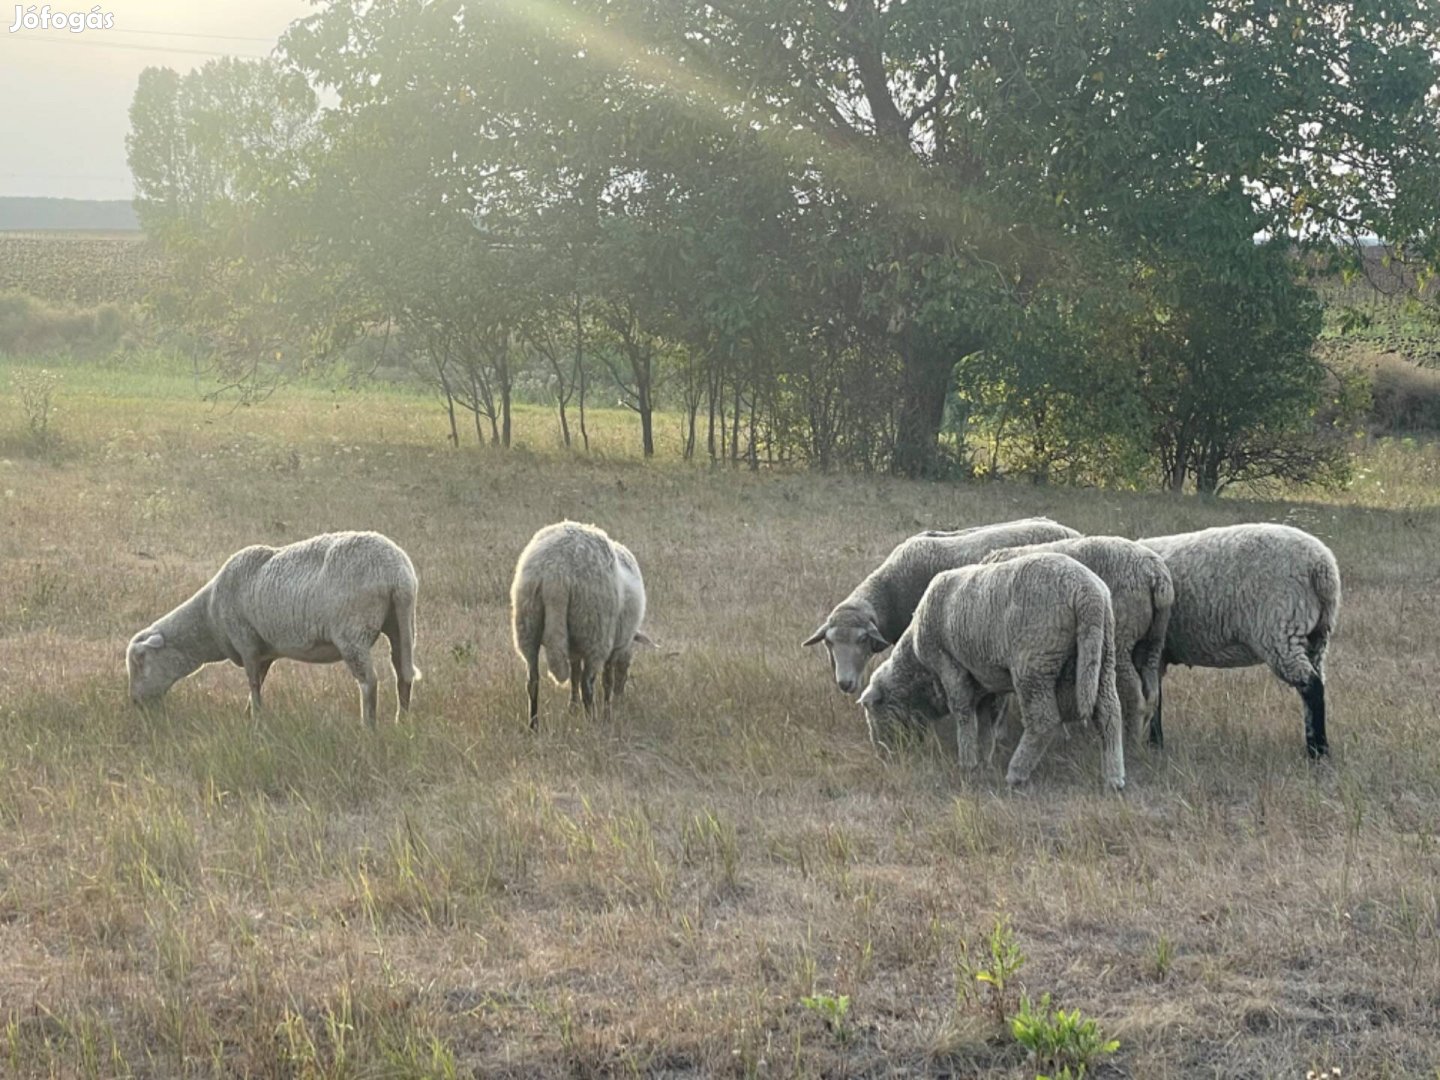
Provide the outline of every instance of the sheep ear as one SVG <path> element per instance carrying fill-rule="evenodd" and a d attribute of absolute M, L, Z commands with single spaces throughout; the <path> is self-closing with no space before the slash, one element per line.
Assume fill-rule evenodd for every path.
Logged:
<path fill-rule="evenodd" d="M 135 650 L 138 653 L 148 650 L 158 650 L 164 646 L 164 639 L 163 635 L 157 632 L 142 640 L 135 642 Z"/>
<path fill-rule="evenodd" d="M 878 705 L 882 698 L 882 693 L 873 680 L 866 688 L 859 697 L 858 702 L 861 706 L 868 707 Z"/>
<path fill-rule="evenodd" d="M 889 647 L 891 643 L 886 640 L 880 633 L 874 623 L 871 623 L 867 629 L 866 637 L 870 644 L 873 652 L 878 653 Z"/>
<path fill-rule="evenodd" d="M 633 636 L 633 641 L 638 644 L 647 646 L 658 649 L 658 644 L 643 631 L 637 630 Z"/>
<path fill-rule="evenodd" d="M 802 642 L 802 647 L 807 647 L 819 643 L 823 641 L 829 628 L 828 621 L 820 626 L 809 638 Z"/>

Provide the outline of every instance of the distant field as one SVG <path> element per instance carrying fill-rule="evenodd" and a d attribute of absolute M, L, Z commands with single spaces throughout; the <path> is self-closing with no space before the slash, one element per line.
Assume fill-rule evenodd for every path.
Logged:
<path fill-rule="evenodd" d="M 0 232 L 0 292 L 16 290 L 55 304 L 93 305 L 108 302 L 127 304 L 140 301 L 165 278 L 165 261 L 156 248 L 135 233 L 54 232 L 28 231 L 20 232 Z"/>
<path fill-rule="evenodd" d="M 1333 502 L 1216 502 L 1005 485 L 952 486 L 797 474 L 761 475 L 634 460 L 633 417 L 598 411 L 593 458 L 558 451 L 552 416 L 522 409 L 515 452 L 445 449 L 441 412 L 424 397 L 293 388 L 252 409 L 207 406 L 179 372 L 68 368 L 57 391 L 56 447 L 34 453 L 0 364 L 0 1075 L 285 1077 L 935 1075 L 1033 1079 L 1039 1071 L 1001 1027 L 957 993 L 997 916 L 1007 918 L 1028 961 L 1018 976 L 1029 993 L 1095 1017 L 1122 1046 L 1092 1077 L 1301 1077 L 1316 1068 L 1354 1078 L 1435 1076 L 1440 1063 L 1440 717 L 1434 643 L 1440 636 L 1440 457 L 1432 445 L 1385 441 L 1362 455 L 1362 480 Z M 1084 531 L 1141 535 L 1243 520 L 1283 520 L 1309 528 L 1335 547 L 1346 585 L 1331 661 L 1333 761 L 1306 764 L 1297 698 L 1262 671 L 1171 673 L 1165 753 L 1132 752 L 1124 798 L 1102 796 L 1095 741 L 1081 732 L 1054 747 L 1030 793 L 1007 794 L 1000 768 L 965 776 L 937 743 L 882 761 L 868 744 L 858 709 L 831 686 L 822 659 L 797 645 L 834 602 L 909 532 L 1045 512 Z M 340 669 L 279 664 L 268 685 L 270 712 L 252 724 L 239 670 L 215 666 L 175 688 L 162 715 L 142 717 L 126 701 L 122 652 L 127 637 L 194 591 L 234 548 L 347 527 L 378 527 L 411 551 L 421 575 L 416 711 L 402 724 L 362 730 L 354 685 Z M 507 590 L 515 556 L 536 527 L 565 516 L 600 523 L 635 549 L 650 588 L 649 630 L 662 648 L 637 657 L 627 709 L 611 728 L 566 715 L 563 690 L 546 686 L 540 736 L 526 731 L 523 668 L 509 646 Z M 830 1027 L 800 999 L 820 992 L 850 998 L 843 1025 Z M 387 669 L 381 715 L 395 703 Z"/>

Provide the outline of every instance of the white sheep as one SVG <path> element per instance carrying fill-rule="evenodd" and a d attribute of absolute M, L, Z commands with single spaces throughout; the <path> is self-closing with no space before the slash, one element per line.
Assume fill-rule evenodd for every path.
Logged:
<path fill-rule="evenodd" d="M 1133 540 L 1112 536 L 1089 536 L 993 551 L 981 563 L 1001 562 L 1028 554 L 1051 552 L 1070 556 L 1095 573 L 1109 587 L 1115 620 L 1116 680 L 1126 730 L 1133 742 L 1139 741 L 1144 723 L 1158 699 L 1161 661 L 1175 589 L 1163 557 Z"/>
<path fill-rule="evenodd" d="M 572 708 L 582 695 L 587 716 L 594 717 L 594 682 L 597 671 L 603 671 L 604 713 L 609 719 L 613 699 L 623 695 L 635 643 L 654 644 L 639 628 L 645 614 L 646 598 L 641 571 L 631 551 L 594 526 L 564 521 L 539 529 L 519 557 L 511 589 L 514 645 L 526 664 L 531 728 L 538 728 L 539 651 L 543 644 L 551 676 L 558 685 L 570 681 Z"/>
<path fill-rule="evenodd" d="M 909 625 L 914 612 L 929 583 L 940 572 L 976 563 L 994 549 L 1078 537 L 1079 532 L 1042 517 L 948 531 L 929 531 L 912 536 L 895 547 L 883 563 L 842 600 L 803 645 L 825 643 L 837 685 L 848 694 L 861 690 L 866 667 L 873 655 L 894 644 Z"/>
<path fill-rule="evenodd" d="M 1324 543 L 1302 530 L 1286 525 L 1259 523 L 1214 528 L 1139 541 L 1163 557 L 1174 583 L 1175 597 L 1167 632 L 1161 672 L 1170 664 L 1222 668 L 1267 664 L 1275 675 L 1298 692 L 1304 705 L 1307 754 L 1315 758 L 1326 754 L 1325 655 L 1337 620 L 1341 596 L 1340 576 L 1334 555 Z M 1151 717 L 1150 739 L 1157 745 L 1163 742 L 1162 694 Z"/>
<path fill-rule="evenodd" d="M 131 698 L 139 705 L 158 701 L 174 683 L 207 664 L 227 660 L 244 668 L 248 680 L 252 715 L 261 711 L 261 689 L 273 661 L 283 658 L 315 663 L 345 662 L 362 687 L 362 715 L 368 726 L 376 723 L 377 681 L 369 652 L 381 632 L 388 638 L 397 682 L 399 711 L 408 711 L 413 683 L 422 677 L 414 662 L 415 625 L 418 579 L 409 555 L 387 538 L 375 532 L 339 532 L 316 536 L 281 548 L 257 545 L 241 549 L 193 596 L 131 639 L 126 656 Z"/>
<path fill-rule="evenodd" d="M 1064 719 L 1096 724 L 1102 734 L 1102 779 L 1115 791 L 1124 787 L 1123 730 L 1115 682 L 1114 621 L 1109 590 L 1097 575 L 1065 554 L 1041 553 L 943 572 L 931 581 L 908 628 L 860 698 L 874 740 L 883 744 L 896 727 L 922 724 L 948 714 L 955 720 L 961 763 L 973 767 L 978 761 L 980 713 L 992 708 L 998 695 L 1015 693 L 1025 731 L 1008 765 L 1007 780 L 1012 786 L 1026 783 Z"/>

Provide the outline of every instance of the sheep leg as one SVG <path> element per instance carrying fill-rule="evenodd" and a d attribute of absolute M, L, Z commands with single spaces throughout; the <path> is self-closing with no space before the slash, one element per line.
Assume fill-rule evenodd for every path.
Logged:
<path fill-rule="evenodd" d="M 341 655 L 356 680 L 361 684 L 362 716 L 364 723 L 372 729 L 376 727 L 378 683 L 368 648 L 363 650 L 352 648 Z"/>
<path fill-rule="evenodd" d="M 998 730 L 1003 709 L 1001 697 L 987 696 L 977 704 L 977 755 L 982 756 L 987 766 L 993 766 L 995 749 L 998 738 Z"/>
<path fill-rule="evenodd" d="M 595 718 L 595 684 L 596 674 L 592 664 L 587 659 L 583 665 L 580 690 L 586 718 L 593 722 Z"/>
<path fill-rule="evenodd" d="M 581 685 L 583 681 L 583 672 L 586 665 L 582 655 L 573 652 L 569 657 L 569 662 L 571 675 L 570 682 L 570 698 L 569 707 L 572 712 L 579 707 L 581 699 Z"/>
<path fill-rule="evenodd" d="M 250 696 L 249 708 L 252 717 L 258 717 L 261 711 L 261 695 L 262 687 L 273 661 L 260 661 L 252 657 L 248 657 L 243 660 L 243 664 L 249 686 Z"/>
<path fill-rule="evenodd" d="M 1160 666 L 1157 680 L 1155 686 L 1155 698 L 1154 707 L 1149 720 L 1149 742 L 1152 747 L 1158 750 L 1163 748 L 1163 690 L 1165 674 L 1167 667 L 1162 661 Z"/>
<path fill-rule="evenodd" d="M 1159 691 L 1161 671 L 1158 654 L 1153 650 L 1146 650 L 1143 643 L 1135 648 L 1132 655 L 1132 661 L 1140 682 L 1141 712 L 1137 729 L 1133 734 L 1137 737 L 1146 730 L 1148 719 L 1155 707 Z M 1123 659 L 1117 649 L 1117 664 Z"/>
<path fill-rule="evenodd" d="M 1115 669 L 1115 688 L 1118 695 L 1124 730 L 1132 746 L 1138 746 L 1142 740 L 1145 721 L 1145 699 L 1141 674 L 1130 660 L 1117 653 Z"/>
<path fill-rule="evenodd" d="M 1317 672 L 1300 692 L 1305 711 L 1307 753 L 1312 759 L 1328 755 L 1328 741 L 1326 731 L 1326 705 L 1324 680 Z"/>
<path fill-rule="evenodd" d="M 1307 755 L 1312 759 L 1324 756 L 1329 752 L 1325 726 L 1325 698 L 1323 677 L 1311 661 L 1311 651 L 1314 647 L 1309 638 L 1291 634 L 1284 637 L 1285 647 L 1268 657 L 1268 665 L 1274 674 L 1298 693 L 1303 704 Z"/>
<path fill-rule="evenodd" d="M 986 764 L 993 766 L 1001 729 L 1007 726 L 1012 715 L 1018 717 L 1018 700 L 1016 694 L 1002 694 L 991 699 L 989 704 L 990 712 L 990 727 L 986 755 Z"/>
<path fill-rule="evenodd" d="M 399 624 L 393 612 L 382 629 L 390 643 L 391 661 L 396 676 L 398 701 L 397 722 L 400 712 L 409 712 L 413 683 L 405 677 L 405 672 Z"/>
<path fill-rule="evenodd" d="M 940 680 L 952 718 L 956 726 L 957 751 L 961 767 L 974 770 L 979 765 L 980 713 L 977 704 L 984 694 L 969 672 L 944 655 L 935 657 L 935 670 Z"/>
<path fill-rule="evenodd" d="M 613 661 L 608 661 L 603 665 L 601 678 L 603 694 L 603 719 L 607 724 L 613 719 L 612 703 L 614 676 Z"/>
<path fill-rule="evenodd" d="M 1326 677 L 1325 664 L 1328 647 L 1328 631 L 1322 628 L 1316 628 L 1307 638 L 1307 656 L 1323 683 Z"/>
<path fill-rule="evenodd" d="M 1319 749 L 1311 751 L 1311 756 L 1319 756 L 1328 753 L 1328 742 L 1326 734 L 1325 663 L 1328 646 L 1328 633 L 1318 628 L 1307 637 L 1307 656 L 1315 673 L 1305 690 L 1301 692 L 1306 711 L 1307 746 L 1315 746 Z"/>
<path fill-rule="evenodd" d="M 955 724 L 958 756 L 962 768 L 973 771 L 978 767 L 979 761 L 978 749 L 980 725 L 979 710 L 974 700 L 967 700 L 952 705 L 950 715 Z"/>
<path fill-rule="evenodd" d="M 1126 731 L 1124 708 L 1118 689 L 1119 675 L 1116 667 L 1123 667 L 1134 677 L 1137 702 L 1139 698 L 1139 678 L 1132 665 L 1127 661 L 1117 665 L 1108 655 L 1103 663 L 1101 679 L 1094 717 L 1102 735 L 1102 778 L 1109 789 L 1119 792 L 1125 785 L 1124 747 Z M 1139 720 L 1135 719 L 1134 732 L 1138 739 Z"/>
<path fill-rule="evenodd" d="M 623 697 L 628 680 L 628 674 L 631 662 L 629 655 L 613 659 L 614 671 L 613 681 L 614 687 L 614 696 L 617 702 Z"/>
<path fill-rule="evenodd" d="M 527 690 L 529 710 L 529 723 L 532 731 L 538 731 L 538 708 L 540 677 L 540 669 L 537 646 L 533 655 L 527 654 L 525 658 L 527 666 Z"/>
<path fill-rule="evenodd" d="M 1040 677 L 1016 679 L 1016 692 L 1019 699 L 1024 730 L 1020 741 L 1010 760 L 1007 772 L 1007 783 L 1012 789 L 1027 782 L 1060 728 L 1061 720 L 1053 677 Z"/>

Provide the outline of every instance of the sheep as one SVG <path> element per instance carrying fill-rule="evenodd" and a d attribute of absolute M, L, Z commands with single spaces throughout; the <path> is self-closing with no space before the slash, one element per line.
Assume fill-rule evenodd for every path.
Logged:
<path fill-rule="evenodd" d="M 539 651 L 543 644 L 550 673 L 557 685 L 570 681 L 572 709 L 582 695 L 587 717 L 594 718 L 594 681 L 597 670 L 603 669 L 604 717 L 610 719 L 613 699 L 623 696 L 635 644 L 654 644 L 640 629 L 646 610 L 645 588 L 639 566 L 630 550 L 596 527 L 566 520 L 537 531 L 519 557 L 511 589 L 514 648 L 526 662 L 530 728 L 538 730 Z"/>
<path fill-rule="evenodd" d="M 1144 723 L 1158 698 L 1159 670 L 1175 590 L 1163 557 L 1130 539 L 1112 536 L 1092 536 L 996 550 L 981 559 L 982 564 L 1006 561 L 1029 553 L 1052 552 L 1068 555 L 1097 574 L 1110 590 L 1115 620 L 1115 646 L 1120 662 L 1116 670 L 1116 681 L 1126 729 L 1133 743 L 1139 741 Z"/>
<path fill-rule="evenodd" d="M 413 683 L 422 677 L 414 662 L 417 574 L 406 552 L 378 532 L 344 532 L 323 534 L 279 548 L 256 544 L 240 550 L 193 596 L 132 638 L 125 653 L 131 698 L 138 706 L 156 703 L 174 683 L 207 664 L 227 660 L 244 668 L 249 685 L 251 715 L 260 714 L 262 686 L 274 661 L 283 658 L 313 663 L 345 662 L 362 688 L 362 720 L 372 728 L 376 725 L 377 678 L 369 653 L 381 632 L 388 638 L 397 682 L 399 712 L 408 711 Z"/>
<path fill-rule="evenodd" d="M 824 642 L 838 687 L 847 694 L 860 691 L 870 658 L 893 644 L 908 626 L 915 609 L 932 578 L 940 572 L 975 563 L 994 549 L 1078 537 L 1079 532 L 1042 517 L 948 531 L 933 530 L 912 536 L 895 547 L 883 563 L 834 608 L 825 621 L 801 644 L 808 646 Z"/>
<path fill-rule="evenodd" d="M 1257 523 L 1205 529 L 1195 532 L 1143 539 L 1139 542 L 1164 557 L 1176 592 L 1161 662 L 1161 676 L 1169 665 L 1227 668 L 1266 664 L 1278 678 L 1299 692 L 1304 708 L 1307 755 L 1313 759 L 1326 755 L 1325 655 L 1338 618 L 1341 595 L 1339 570 L 1334 555 L 1324 543 L 1300 529 L 1278 524 Z M 1151 744 L 1163 745 L 1162 693 L 1151 716 Z"/>
<path fill-rule="evenodd" d="M 1096 574 L 1064 554 L 1044 552 L 942 572 L 932 580 L 896 648 L 875 672 L 860 699 L 873 740 L 882 744 L 895 728 L 950 715 L 955 719 L 961 763 L 976 766 L 981 713 L 993 708 L 996 697 L 1013 692 L 1018 698 L 1024 733 L 1008 765 L 1007 782 L 1013 787 L 1026 783 L 1065 718 L 1096 723 L 1103 739 L 1102 776 L 1114 791 L 1124 788 L 1123 730 L 1115 677 L 1115 622 L 1109 589 Z"/>

